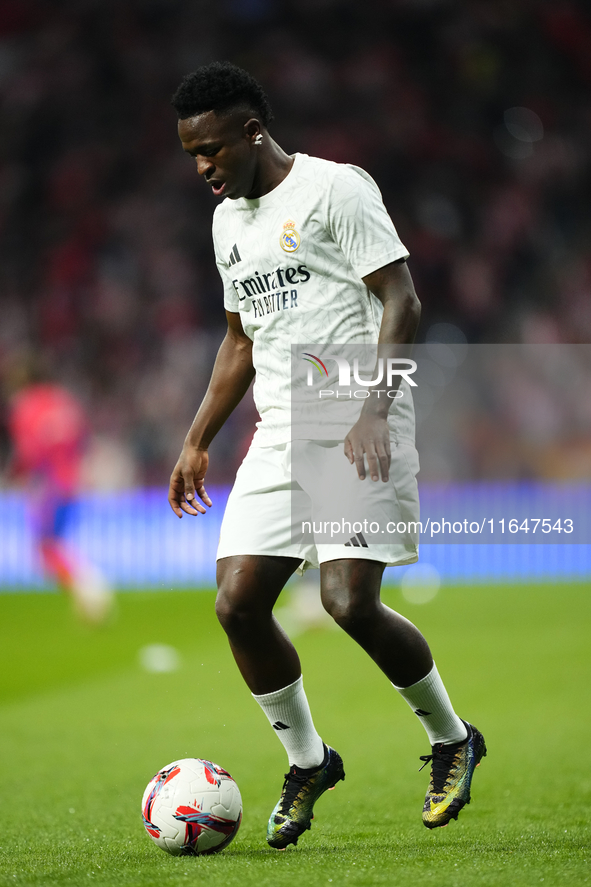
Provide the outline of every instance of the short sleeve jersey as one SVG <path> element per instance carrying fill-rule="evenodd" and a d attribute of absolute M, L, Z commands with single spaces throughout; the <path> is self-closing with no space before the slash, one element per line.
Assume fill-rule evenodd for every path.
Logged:
<path fill-rule="evenodd" d="M 302 343 L 363 344 L 377 343 L 383 306 L 364 284 L 362 278 L 387 264 L 408 256 L 382 201 L 381 194 L 374 180 L 362 169 L 296 153 L 291 171 L 274 190 L 257 199 L 224 200 L 216 209 L 212 228 L 216 260 L 224 286 L 224 304 L 227 311 L 239 313 L 244 331 L 253 342 L 253 363 L 256 371 L 254 399 L 261 418 L 253 442 L 256 447 L 284 443 L 291 439 L 291 345 Z M 393 435 L 414 442 L 414 417 L 411 396 L 395 400 L 389 414 Z"/>

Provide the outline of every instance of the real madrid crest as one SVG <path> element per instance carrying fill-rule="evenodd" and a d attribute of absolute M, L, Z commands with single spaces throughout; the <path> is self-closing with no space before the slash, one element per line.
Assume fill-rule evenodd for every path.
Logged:
<path fill-rule="evenodd" d="M 280 237 L 280 244 L 283 250 L 289 253 L 296 252 L 300 245 L 300 236 L 295 228 L 295 221 L 288 219 L 283 226 L 283 231 Z"/>

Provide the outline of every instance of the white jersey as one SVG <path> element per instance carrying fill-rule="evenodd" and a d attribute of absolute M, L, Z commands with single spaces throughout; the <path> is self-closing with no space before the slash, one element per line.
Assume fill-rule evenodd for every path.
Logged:
<path fill-rule="evenodd" d="M 365 170 L 297 153 L 291 171 L 274 190 L 257 199 L 225 199 L 216 209 L 213 222 L 213 237 L 217 264 L 224 284 L 224 305 L 229 312 L 239 312 L 244 331 L 253 342 L 253 362 L 256 372 L 254 399 L 261 418 L 252 444 L 258 447 L 287 443 L 291 438 L 291 346 L 298 343 L 359 344 L 377 343 L 384 306 L 366 287 L 361 278 L 386 265 L 408 255 L 385 208 L 378 187 Z M 394 401 L 388 417 L 395 439 L 414 444 L 414 415 L 410 391 L 407 396 Z"/>

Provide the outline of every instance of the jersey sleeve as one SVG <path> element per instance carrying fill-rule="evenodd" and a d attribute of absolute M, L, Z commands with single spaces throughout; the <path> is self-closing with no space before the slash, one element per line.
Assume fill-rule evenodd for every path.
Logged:
<path fill-rule="evenodd" d="M 216 263 L 223 284 L 224 300 L 224 308 L 228 311 L 238 313 L 239 309 L 239 300 L 227 263 L 222 257 L 221 248 L 217 231 L 219 222 L 218 207 L 214 214 L 212 230 L 214 250 Z"/>
<path fill-rule="evenodd" d="M 361 278 L 394 261 L 408 257 L 409 253 L 400 240 L 393 223 L 385 207 L 378 187 L 369 174 L 359 168 L 348 165 L 340 168 L 334 177 L 328 190 L 326 209 L 326 224 L 331 235 L 357 274 Z"/>

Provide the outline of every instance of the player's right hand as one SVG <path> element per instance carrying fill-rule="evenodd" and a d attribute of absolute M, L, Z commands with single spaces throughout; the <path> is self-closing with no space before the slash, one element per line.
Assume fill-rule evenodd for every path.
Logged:
<path fill-rule="evenodd" d="M 197 501 L 197 497 L 210 508 L 212 503 L 204 487 L 204 480 L 208 465 L 208 451 L 191 447 L 184 447 L 170 478 L 168 497 L 169 504 L 176 515 L 181 519 L 183 512 L 190 515 L 205 514 L 207 510 Z"/>

